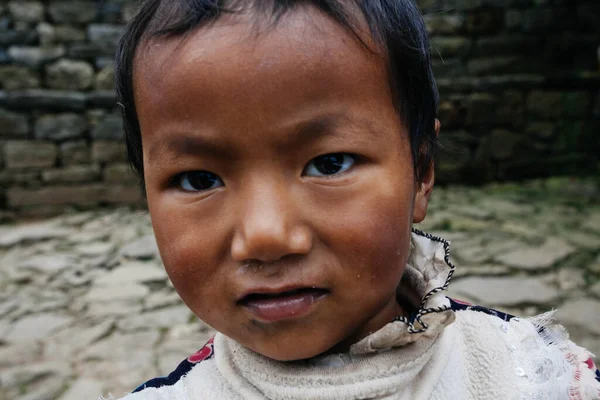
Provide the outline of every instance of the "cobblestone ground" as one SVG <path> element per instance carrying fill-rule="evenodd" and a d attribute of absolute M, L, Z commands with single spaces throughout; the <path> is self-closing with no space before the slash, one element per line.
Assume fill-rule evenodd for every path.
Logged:
<path fill-rule="evenodd" d="M 99 393 L 121 395 L 147 379 L 171 371 L 180 361 L 200 347 L 212 332 L 188 311 L 170 285 L 160 263 L 148 216 L 143 212 L 118 209 L 70 214 L 44 221 L 0 226 L 0 400 L 67 400 L 96 399 Z M 454 296 L 521 315 L 530 315 L 556 308 L 575 341 L 600 354 L 600 203 L 597 182 L 554 179 L 519 186 L 499 185 L 478 189 L 454 187 L 436 190 L 427 222 L 419 228 L 452 240 L 452 256 L 458 268 L 449 293 Z"/>

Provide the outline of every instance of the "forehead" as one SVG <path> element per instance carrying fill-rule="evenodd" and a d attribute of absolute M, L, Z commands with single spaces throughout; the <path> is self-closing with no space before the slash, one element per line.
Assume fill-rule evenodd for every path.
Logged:
<path fill-rule="evenodd" d="M 344 107 L 339 100 L 343 98 L 366 107 L 376 108 L 381 100 L 391 101 L 384 56 L 377 52 L 369 36 L 363 34 L 363 40 L 369 45 L 369 49 L 350 31 L 315 8 L 305 7 L 287 13 L 275 24 L 249 12 L 227 15 L 183 38 L 154 39 L 141 43 L 134 62 L 134 86 L 137 111 L 144 140 L 148 131 L 157 131 L 159 125 L 185 125 L 188 121 L 198 128 L 198 114 L 203 115 L 202 124 L 227 126 L 235 129 L 242 123 L 246 126 L 275 126 L 285 118 L 300 119 L 325 107 Z"/>

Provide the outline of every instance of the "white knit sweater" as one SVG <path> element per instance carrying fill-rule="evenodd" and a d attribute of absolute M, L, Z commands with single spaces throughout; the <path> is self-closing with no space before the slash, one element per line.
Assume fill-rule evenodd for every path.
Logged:
<path fill-rule="evenodd" d="M 214 341 L 214 356 L 195 365 L 189 373 L 173 384 L 157 388 L 150 387 L 122 398 L 126 400 L 281 399 L 315 400 L 370 399 L 434 400 L 453 399 L 591 400 L 600 398 L 600 383 L 596 379 L 594 366 L 589 352 L 569 341 L 567 333 L 549 314 L 530 319 L 504 318 L 471 309 L 452 311 L 450 301 L 443 294 L 455 269 L 448 259 L 449 243 L 416 230 L 413 234 L 411 255 L 398 292 L 420 307 L 413 321 L 402 319 L 392 322 L 353 346 L 348 354 L 299 362 L 277 362 L 253 352 L 221 334 L 217 334 Z"/>

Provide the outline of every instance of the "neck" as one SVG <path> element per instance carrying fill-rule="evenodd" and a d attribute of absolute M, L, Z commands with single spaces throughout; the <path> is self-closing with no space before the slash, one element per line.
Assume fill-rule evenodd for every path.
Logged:
<path fill-rule="evenodd" d="M 342 341 L 320 355 L 348 353 L 350 349 L 350 346 L 356 343 L 380 329 L 389 323 L 395 318 L 399 316 L 408 317 L 405 310 L 394 296 L 385 303 L 385 304 L 375 316 L 361 325 L 360 328 L 353 332 Z"/>

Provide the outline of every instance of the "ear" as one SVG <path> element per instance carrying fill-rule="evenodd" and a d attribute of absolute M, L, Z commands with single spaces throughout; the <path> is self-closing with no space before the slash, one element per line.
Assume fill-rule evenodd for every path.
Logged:
<path fill-rule="evenodd" d="M 422 177 L 422 181 L 418 186 L 415 199 L 413 214 L 413 223 L 421 223 L 426 217 L 429 200 L 433 190 L 435 178 L 434 175 L 434 163 L 432 160 L 426 172 Z M 439 120 L 435 119 L 435 130 L 436 138 L 439 134 L 441 125 Z"/>

